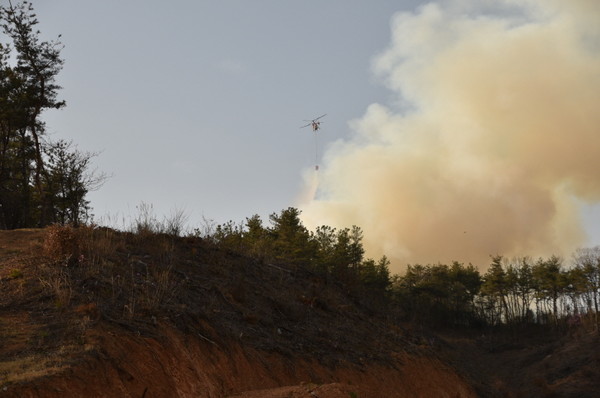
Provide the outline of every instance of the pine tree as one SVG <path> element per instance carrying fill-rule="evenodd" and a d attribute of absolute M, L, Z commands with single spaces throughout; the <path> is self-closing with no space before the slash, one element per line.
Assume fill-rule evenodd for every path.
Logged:
<path fill-rule="evenodd" d="M 63 46 L 59 40 L 47 41 L 40 40 L 40 32 L 36 27 L 38 21 L 31 3 L 23 2 L 15 5 L 11 2 L 6 6 L 0 6 L 0 39 L 8 39 L 9 43 L 0 42 L 0 228 L 15 228 L 44 226 L 54 222 L 77 223 L 84 219 L 90 204 L 84 197 L 88 192 L 99 187 L 108 176 L 90 172 L 90 159 L 97 154 L 81 152 L 72 148 L 70 143 L 62 141 L 51 143 L 45 136 L 45 125 L 41 118 L 43 112 L 50 109 L 62 109 L 66 102 L 57 98 L 60 87 L 56 82 L 57 75 L 61 70 L 64 62 L 60 54 Z"/>

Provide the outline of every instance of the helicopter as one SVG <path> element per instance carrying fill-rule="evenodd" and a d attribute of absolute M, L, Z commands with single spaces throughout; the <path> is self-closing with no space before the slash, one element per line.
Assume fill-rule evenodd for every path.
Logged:
<path fill-rule="evenodd" d="M 311 126 L 312 130 L 315 134 L 314 133 L 315 141 L 315 170 L 317 171 L 319 170 L 318 159 L 318 141 L 316 132 L 320 129 L 320 125 L 321 123 L 320 119 L 326 116 L 326 114 L 324 114 L 312 120 L 303 120 L 309 123 L 299 128 L 303 128 Z"/>
<path fill-rule="evenodd" d="M 322 118 L 327 115 L 325 114 L 323 115 L 311 120 L 305 120 L 303 121 L 311 122 L 299 128 L 304 128 L 310 126 L 311 126 L 313 131 L 315 132 L 320 129 L 320 124 L 322 123 L 318 120 Z"/>

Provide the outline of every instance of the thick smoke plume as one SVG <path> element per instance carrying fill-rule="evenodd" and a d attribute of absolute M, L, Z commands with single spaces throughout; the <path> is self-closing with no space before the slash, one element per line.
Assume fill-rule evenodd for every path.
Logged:
<path fill-rule="evenodd" d="M 396 273 L 407 264 L 460 261 L 486 268 L 491 254 L 543 256 L 568 253 L 585 240 L 578 205 L 600 201 L 600 1 L 525 1 L 487 2 L 462 0 L 449 5 L 429 4 L 412 13 L 399 13 L 392 18 L 392 43 L 374 62 L 374 70 L 398 96 L 394 106 L 371 105 L 362 119 L 351 122 L 353 137 L 330 147 L 319 175 L 306 182 L 312 198 L 300 205 L 306 225 L 312 227 L 323 224 L 341 227 L 357 225 L 364 229 L 367 254 L 373 258 L 385 254 L 391 259 Z M 495 9 L 481 9 L 483 3 Z"/>

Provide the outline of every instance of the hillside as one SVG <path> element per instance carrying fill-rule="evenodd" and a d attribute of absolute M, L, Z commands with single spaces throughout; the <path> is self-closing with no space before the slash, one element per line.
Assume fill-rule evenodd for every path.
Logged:
<path fill-rule="evenodd" d="M 505 343 L 500 338 L 467 333 L 436 335 L 397 321 L 385 308 L 385 302 L 303 268 L 269 263 L 224 250 L 201 238 L 177 238 L 163 234 L 118 232 L 103 228 L 51 228 L 0 232 L 0 395 L 10 397 L 118 396 L 133 397 L 392 397 L 589 396 L 599 388 L 597 337 L 584 331 L 568 341 L 560 337 L 519 345 Z"/>

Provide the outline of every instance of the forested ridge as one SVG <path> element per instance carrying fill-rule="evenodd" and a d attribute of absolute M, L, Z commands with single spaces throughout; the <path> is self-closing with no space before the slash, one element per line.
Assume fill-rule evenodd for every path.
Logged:
<path fill-rule="evenodd" d="M 305 267 L 313 271 L 342 282 L 365 297 L 387 306 L 404 319 L 432 326 L 480 327 L 486 325 L 546 324 L 550 327 L 566 327 L 575 322 L 598 328 L 598 309 L 600 273 L 600 247 L 579 249 L 569 261 L 554 255 L 544 258 L 490 256 L 490 264 L 483 274 L 475 265 L 456 262 L 449 264 L 410 264 L 403 275 L 390 274 L 389 261 L 385 256 L 378 260 L 366 258 L 362 243 L 363 233 L 358 226 L 338 230 L 328 226 L 322 226 L 311 232 L 301 224 L 299 209 L 289 208 L 270 216 L 270 225 L 265 227 L 258 215 L 248 218 L 245 224 L 227 223 L 216 227 L 207 237 L 220 247 L 265 261 Z"/>

